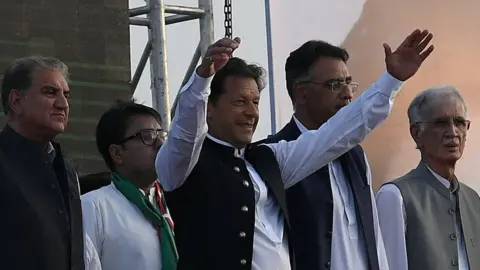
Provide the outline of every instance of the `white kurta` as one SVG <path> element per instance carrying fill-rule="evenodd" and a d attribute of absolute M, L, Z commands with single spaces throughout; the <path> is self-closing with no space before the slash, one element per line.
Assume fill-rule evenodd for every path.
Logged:
<path fill-rule="evenodd" d="M 84 234 L 84 256 L 85 270 L 102 270 L 100 259 L 99 260 L 98 254 L 91 240 L 88 235 Z"/>
<path fill-rule="evenodd" d="M 161 269 L 161 256 L 160 245 L 157 231 L 152 225 L 144 216 L 139 209 L 120 193 L 113 184 L 109 185 L 88 193 L 82 196 L 82 205 L 84 229 L 86 233 L 91 239 L 98 253 L 102 266 L 103 270 L 156 270 Z"/>
<path fill-rule="evenodd" d="M 369 268 L 365 239 L 363 233 L 359 232 L 356 209 L 356 204 L 353 192 L 344 173 L 343 167 L 338 159 L 328 163 L 333 202 L 333 214 L 331 254 L 331 270 L 343 270 L 347 269 L 364 270 L 368 270 Z M 370 167 L 367 159 L 365 155 L 366 173 L 366 178 L 370 187 L 372 214 L 376 244 L 378 261 L 380 270 L 388 270 L 388 263 L 378 218 L 378 213 L 372 188 L 372 180 Z M 294 119 L 301 133 L 308 132 L 307 128 L 294 116 Z"/>

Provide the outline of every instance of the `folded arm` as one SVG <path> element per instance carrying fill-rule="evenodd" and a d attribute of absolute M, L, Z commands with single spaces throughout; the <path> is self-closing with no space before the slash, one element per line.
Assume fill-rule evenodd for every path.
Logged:
<path fill-rule="evenodd" d="M 290 187 L 337 158 L 364 140 L 367 135 L 376 127 L 386 119 L 389 114 L 392 107 L 394 98 L 404 83 L 396 79 L 386 72 L 358 98 L 350 104 L 340 110 L 331 118 L 317 130 L 313 130 L 302 134 L 297 140 L 288 142 L 284 141 L 274 144 L 266 144 L 272 149 L 275 154 L 280 167 L 284 184 L 286 188 Z"/>
<path fill-rule="evenodd" d="M 211 78 L 203 78 L 194 73 L 186 85 L 180 91 L 174 118 L 173 118 L 170 129 L 168 139 L 157 154 L 156 163 L 156 170 L 159 181 L 165 191 L 171 191 L 181 186 L 189 175 L 196 164 L 199 158 L 201 147 L 206 136 L 208 129 L 206 121 L 206 113 L 208 98 L 210 91 L 208 86 L 210 82 Z"/>

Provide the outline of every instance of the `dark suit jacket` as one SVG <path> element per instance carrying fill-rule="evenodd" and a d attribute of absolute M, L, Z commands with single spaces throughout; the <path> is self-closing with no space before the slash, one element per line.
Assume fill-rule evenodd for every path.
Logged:
<path fill-rule="evenodd" d="M 78 184 L 76 173 L 72 167 L 64 161 L 60 146 L 56 143 L 52 142 L 55 152 L 53 160 L 38 143 L 28 140 L 7 126 L 0 133 L 0 212 L 3 217 L 0 222 L 0 241 L 3 248 L 0 254 L 1 269 L 10 270 L 84 270 L 82 215 Z"/>
<path fill-rule="evenodd" d="M 333 202 L 328 165 L 324 167 L 290 188 L 286 190 L 287 207 L 290 215 L 291 233 L 290 241 L 294 248 L 297 270 L 309 270 L 326 269 L 330 268 L 331 244 L 333 229 Z M 370 269 L 375 270 L 379 269 L 375 237 L 373 226 L 373 219 L 371 195 L 371 188 L 367 180 L 364 153 L 359 145 L 338 158 L 354 195 L 357 209 L 356 210 L 359 227 L 359 232 L 364 234 Z M 283 140 L 289 141 L 296 140 L 301 134 L 293 118 L 283 129 L 276 134 L 258 143 L 273 143 Z"/>

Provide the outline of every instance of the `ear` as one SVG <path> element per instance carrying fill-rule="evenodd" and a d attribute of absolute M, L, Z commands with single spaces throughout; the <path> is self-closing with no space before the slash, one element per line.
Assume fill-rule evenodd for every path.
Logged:
<path fill-rule="evenodd" d="M 22 112 L 22 110 L 21 101 L 23 97 L 23 93 L 19 90 L 15 89 L 12 89 L 10 93 L 9 92 L 8 100 L 11 111 L 13 111 L 16 115 L 20 115 Z"/>
<path fill-rule="evenodd" d="M 123 163 L 123 150 L 121 146 L 119 145 L 113 145 L 113 144 L 109 146 L 109 153 L 115 165 L 116 164 L 122 165 Z"/>
<path fill-rule="evenodd" d="M 419 147 L 420 149 L 421 143 L 421 135 L 422 131 L 420 126 L 417 124 L 410 124 L 410 134 L 412 138 L 415 142 L 418 150 Z"/>
<path fill-rule="evenodd" d="M 294 89 L 293 91 L 294 101 L 295 104 L 301 105 L 306 103 L 308 99 L 307 94 L 308 89 L 306 84 L 297 84 Z"/>

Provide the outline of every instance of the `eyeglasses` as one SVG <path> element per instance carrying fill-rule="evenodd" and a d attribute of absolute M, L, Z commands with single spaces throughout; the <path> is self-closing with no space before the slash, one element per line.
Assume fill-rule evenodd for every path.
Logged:
<path fill-rule="evenodd" d="M 446 130 L 452 127 L 452 125 L 456 127 L 458 130 L 465 131 L 469 129 L 471 123 L 472 122 L 463 118 L 450 118 L 446 117 L 448 118 L 439 118 L 432 121 L 422 121 L 416 122 L 416 124 L 421 123 L 429 124 L 434 128 L 438 130 Z"/>
<path fill-rule="evenodd" d="M 302 81 L 298 83 L 309 83 L 317 85 L 320 85 L 327 88 L 330 88 L 331 91 L 335 93 L 339 93 L 343 91 L 347 86 L 351 92 L 354 93 L 357 91 L 359 85 L 357 83 L 353 82 L 349 82 L 337 80 L 321 81 L 315 81 L 305 80 L 307 81 Z"/>
<path fill-rule="evenodd" d="M 160 130 L 146 129 L 148 130 L 143 130 L 132 135 L 124 139 L 117 144 L 122 144 L 130 140 L 137 138 L 141 138 L 141 140 L 145 145 L 150 146 L 155 144 L 158 138 L 159 140 L 165 141 L 168 135 L 168 133 L 163 130 L 159 129 Z"/>

